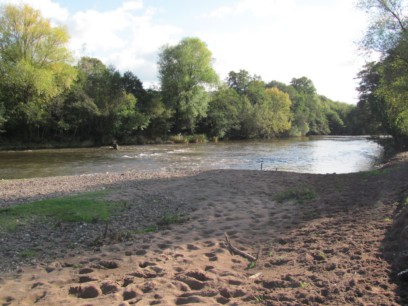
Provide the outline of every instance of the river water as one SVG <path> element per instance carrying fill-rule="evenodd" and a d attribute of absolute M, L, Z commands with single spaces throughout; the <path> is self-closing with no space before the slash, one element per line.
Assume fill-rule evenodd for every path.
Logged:
<path fill-rule="evenodd" d="M 104 147 L 100 148 L 63 149 L 25 151 L 6 151 L 0 152 L 0 179 L 10 179 L 109 172 L 128 171 L 190 170 L 225 169 L 236 169 L 267 170 L 293 171 L 307 173 L 345 173 L 371 170 L 382 154 L 382 147 L 365 137 L 335 137 L 323 136 L 321 137 L 308 137 L 284 139 L 269 141 L 252 141 L 226 142 L 202 144 L 174 145 L 121 146 L 118 151 Z"/>

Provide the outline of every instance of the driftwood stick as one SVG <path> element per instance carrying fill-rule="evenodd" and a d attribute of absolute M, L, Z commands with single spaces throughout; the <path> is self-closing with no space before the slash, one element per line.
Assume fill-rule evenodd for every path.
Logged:
<path fill-rule="evenodd" d="M 103 240 L 105 240 L 106 239 L 109 227 L 109 222 L 106 222 L 105 228 L 103 236 Z"/>
<path fill-rule="evenodd" d="M 227 233 L 225 233 L 225 238 L 229 251 L 233 254 L 235 254 L 245 258 L 252 262 L 256 262 L 259 256 L 260 252 L 259 250 L 257 257 L 255 257 L 251 255 L 240 250 L 232 245 L 229 237 Z"/>

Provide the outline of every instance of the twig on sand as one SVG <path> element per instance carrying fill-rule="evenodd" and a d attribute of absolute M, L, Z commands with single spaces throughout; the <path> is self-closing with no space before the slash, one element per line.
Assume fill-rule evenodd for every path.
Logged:
<path fill-rule="evenodd" d="M 109 227 L 109 222 L 106 222 L 105 228 L 102 240 L 105 240 L 106 239 Z"/>
<path fill-rule="evenodd" d="M 227 233 L 225 231 L 225 238 L 229 251 L 233 254 L 235 254 L 245 258 L 252 262 L 256 262 L 257 261 L 259 257 L 261 252 L 261 248 L 259 249 L 256 257 L 245 252 L 241 250 L 240 250 L 232 245 L 229 237 Z"/>

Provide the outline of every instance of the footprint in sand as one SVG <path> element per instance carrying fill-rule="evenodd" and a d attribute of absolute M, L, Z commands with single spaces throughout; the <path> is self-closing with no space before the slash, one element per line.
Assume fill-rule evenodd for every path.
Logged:
<path fill-rule="evenodd" d="M 207 257 L 208 257 L 209 261 L 217 261 L 218 259 L 217 255 L 213 252 L 209 253 L 207 253 L 203 254 Z"/>
<path fill-rule="evenodd" d="M 81 268 L 78 273 L 81 274 L 85 274 L 92 273 L 94 270 L 91 268 Z"/>
<path fill-rule="evenodd" d="M 135 255 L 139 256 L 143 256 L 146 255 L 147 251 L 145 250 L 136 250 L 135 253 Z"/>
<path fill-rule="evenodd" d="M 80 276 L 78 280 L 78 283 L 84 283 L 94 281 L 98 279 L 92 277 L 88 275 L 83 275 L 85 276 Z"/>
<path fill-rule="evenodd" d="M 215 243 L 212 241 L 204 241 L 204 245 L 207 247 L 211 247 L 215 246 Z"/>
<path fill-rule="evenodd" d="M 187 249 L 191 251 L 195 250 L 199 250 L 200 248 L 195 245 L 191 244 L 188 244 L 187 247 Z"/>
<path fill-rule="evenodd" d="M 105 281 L 101 284 L 100 288 L 102 292 L 102 294 L 107 295 L 107 294 L 111 294 L 115 293 L 119 291 L 119 289 L 118 285 L 110 281 Z"/>

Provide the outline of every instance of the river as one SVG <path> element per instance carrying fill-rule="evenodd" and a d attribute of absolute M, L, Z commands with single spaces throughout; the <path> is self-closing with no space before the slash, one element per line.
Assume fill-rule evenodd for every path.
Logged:
<path fill-rule="evenodd" d="M 308 137 L 283 139 L 268 141 L 241 141 L 200 144 L 172 145 L 122 146 L 118 151 L 106 147 L 98 148 L 61 149 L 23 151 L 0 151 L 0 179 L 11 179 L 95 173 L 105 172 L 179 170 L 236 169 L 267 170 L 293 171 L 307 173 L 346 173 L 370 170 L 380 158 L 383 152 L 382 147 L 365 137 L 337 136 L 321 136 L 317 137 Z"/>

